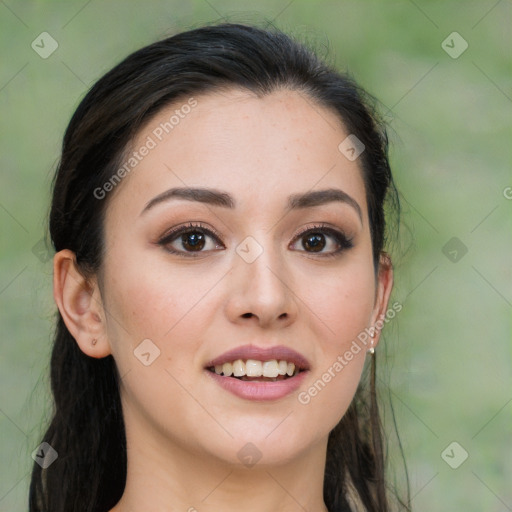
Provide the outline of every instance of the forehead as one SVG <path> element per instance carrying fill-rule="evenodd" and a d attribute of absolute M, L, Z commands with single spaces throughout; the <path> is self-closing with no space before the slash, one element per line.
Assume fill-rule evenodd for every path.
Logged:
<path fill-rule="evenodd" d="M 261 97 L 247 91 L 232 89 L 183 98 L 159 111 L 139 132 L 125 157 L 125 167 L 130 169 L 112 198 L 114 209 L 124 208 L 126 215 L 133 209 L 140 211 L 151 198 L 169 188 L 190 186 L 215 188 L 230 191 L 240 205 L 262 209 L 282 208 L 284 200 L 291 194 L 304 192 L 315 189 L 340 188 L 358 201 L 362 211 L 366 211 L 365 189 L 358 162 L 347 159 L 338 147 L 348 135 L 338 115 L 317 103 L 305 93 L 282 89 Z"/>

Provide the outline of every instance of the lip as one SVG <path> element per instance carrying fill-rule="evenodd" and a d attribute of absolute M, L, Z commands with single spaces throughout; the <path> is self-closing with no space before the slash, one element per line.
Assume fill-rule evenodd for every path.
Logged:
<path fill-rule="evenodd" d="M 208 370 L 204 371 L 218 384 L 224 389 L 243 399 L 257 401 L 268 401 L 281 399 L 297 390 L 304 380 L 309 372 L 308 370 L 302 371 L 295 376 L 284 380 L 272 382 L 244 381 L 231 377 L 224 377 Z"/>
<path fill-rule="evenodd" d="M 296 351 L 288 347 L 282 345 L 266 348 L 256 346 L 251 344 L 238 347 L 228 351 L 208 362 L 205 366 L 206 368 L 234 361 L 238 359 L 244 360 L 251 359 L 262 361 L 268 361 L 273 359 L 286 361 L 292 363 L 301 370 L 309 370 L 310 366 L 308 360 L 302 355 Z"/>
<path fill-rule="evenodd" d="M 243 399 L 257 401 L 268 401 L 281 399 L 297 390 L 304 380 L 310 369 L 309 361 L 302 355 L 293 349 L 282 345 L 266 348 L 259 347 L 254 345 L 246 345 L 231 349 L 205 364 L 205 373 L 224 389 Z M 261 361 L 282 360 L 292 363 L 301 371 L 296 375 L 280 381 L 243 381 L 236 378 L 221 376 L 208 369 L 212 367 L 237 360 L 253 359 Z"/>

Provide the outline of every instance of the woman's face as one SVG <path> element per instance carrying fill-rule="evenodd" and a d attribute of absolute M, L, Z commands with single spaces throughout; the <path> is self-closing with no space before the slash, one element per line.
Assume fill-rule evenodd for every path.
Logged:
<path fill-rule="evenodd" d="M 248 92 L 232 90 L 188 98 L 160 112 L 138 135 L 126 160 L 137 150 L 129 172 L 110 194 L 105 223 L 106 252 L 101 275 L 106 336 L 121 376 L 121 390 L 127 435 L 162 452 L 180 449 L 230 463 L 243 463 L 247 454 L 263 464 L 282 463 L 321 445 L 346 411 L 355 392 L 365 360 L 365 345 L 356 353 L 353 342 L 365 329 L 373 325 L 386 304 L 391 272 L 375 279 L 365 191 L 358 159 L 350 160 L 337 148 L 348 135 L 337 116 L 296 91 L 282 90 L 260 98 Z M 304 371 L 290 378 L 248 380 L 214 374 L 208 366 L 217 360 L 219 370 L 238 359 L 271 360 L 300 360 Z M 171 189 L 199 188 L 210 193 L 171 195 Z M 191 225 L 187 233 L 168 235 L 171 230 Z M 338 196 L 312 195 L 326 190 L 338 191 Z M 258 372 L 258 363 L 251 362 L 246 366 Z M 278 371 L 272 362 L 265 367 L 271 372 Z M 242 347 L 242 352 L 222 355 Z M 307 392 L 316 383 L 317 392 Z"/>

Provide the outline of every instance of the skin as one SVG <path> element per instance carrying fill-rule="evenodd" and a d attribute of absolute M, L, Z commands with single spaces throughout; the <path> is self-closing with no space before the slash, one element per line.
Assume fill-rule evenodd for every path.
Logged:
<path fill-rule="evenodd" d="M 337 148 L 348 134 L 337 116 L 297 91 L 281 90 L 260 98 L 251 93 L 235 89 L 196 96 L 197 105 L 123 180 L 109 198 L 105 222 L 106 255 L 100 275 L 86 280 L 77 270 L 73 253 L 64 249 L 54 259 L 54 297 L 67 326 L 83 352 L 98 359 L 112 353 L 122 378 L 120 385 L 127 439 L 128 471 L 125 493 L 112 512 L 141 511 L 236 511 L 269 511 L 326 510 L 322 495 L 327 436 L 346 411 L 357 389 L 367 352 L 363 349 L 306 405 L 297 401 L 298 391 L 284 398 L 264 403 L 240 399 L 214 383 L 204 368 L 205 363 L 230 349 L 250 343 L 263 347 L 285 344 L 308 358 L 311 369 L 299 391 L 306 390 L 343 355 L 357 336 L 385 314 L 393 281 L 390 261 L 383 258 L 376 278 L 373 263 L 365 191 L 358 160 L 349 161 Z M 221 234 L 220 241 L 207 237 L 203 252 L 196 258 L 171 254 L 157 242 L 169 229 L 195 220 Z M 180 199 L 163 202 L 140 214 L 149 201 L 171 187 L 212 187 L 232 194 L 237 208 L 229 209 Z M 352 205 L 335 202 L 296 211 L 286 211 L 287 195 L 329 188 L 342 189 L 360 205 L 362 221 Z M 339 247 L 328 233 L 321 254 L 312 251 L 298 232 L 323 222 L 353 238 L 353 246 L 332 258 L 321 257 Z M 160 112 L 140 132 L 131 149 L 140 147 L 160 122 L 165 122 L 179 105 L 173 105 Z M 251 235 L 264 250 L 253 263 L 248 263 L 236 253 L 236 246 Z M 159 347 L 160 355 L 147 367 L 134 356 L 134 349 L 146 338 Z M 261 452 L 261 458 L 251 469 L 243 465 L 236 454 L 249 442 Z M 186 253 L 179 237 L 168 246 Z"/>

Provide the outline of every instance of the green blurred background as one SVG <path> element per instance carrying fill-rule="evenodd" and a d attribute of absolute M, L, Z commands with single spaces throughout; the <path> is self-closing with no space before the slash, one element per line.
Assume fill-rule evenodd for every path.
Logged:
<path fill-rule="evenodd" d="M 382 102 L 382 112 L 390 125 L 393 169 L 403 202 L 401 245 L 394 248 L 396 279 L 394 297 L 404 308 L 385 329 L 386 352 L 379 347 L 383 394 L 391 393 L 409 470 L 412 506 L 417 511 L 503 512 L 512 509 L 512 366 L 511 362 L 512 256 L 512 188 L 511 157 L 512 68 L 510 59 L 512 8 L 511 1 L 329 1 L 281 0 L 253 2 L 216 0 L 204 1 L 17 1 L 0 1 L 1 70 L 0 75 L 0 156 L 1 160 L 0 219 L 1 232 L 0 297 L 2 340 L 0 356 L 0 511 L 25 511 L 32 452 L 39 443 L 43 420 L 49 416 L 48 364 L 53 315 L 51 255 L 44 249 L 43 239 L 52 177 L 65 127 L 84 93 L 97 79 L 127 54 L 161 37 L 227 17 L 231 21 L 263 23 L 272 20 L 276 26 L 309 41 L 349 73 Z M 44 60 L 30 45 L 44 31 L 57 41 L 58 49 Z M 400 485 L 401 476 L 396 440 L 390 438 L 390 457 Z M 391 417 L 386 413 L 386 425 L 391 432 Z"/>

